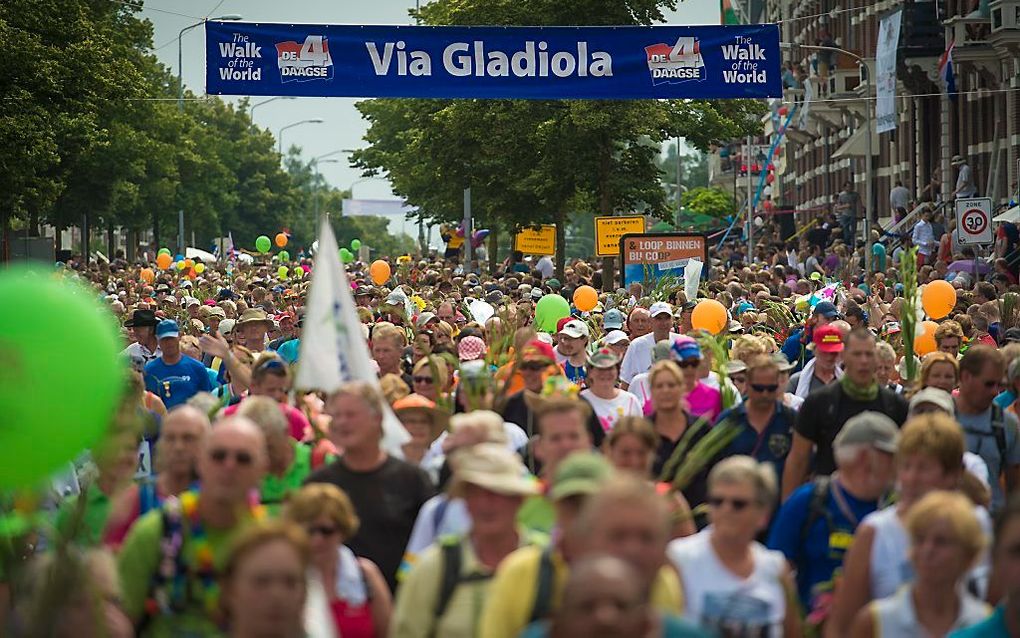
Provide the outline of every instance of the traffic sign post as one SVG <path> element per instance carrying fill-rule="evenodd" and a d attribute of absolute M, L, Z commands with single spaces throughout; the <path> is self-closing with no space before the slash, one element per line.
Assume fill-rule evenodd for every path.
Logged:
<path fill-rule="evenodd" d="M 991 226 L 992 214 L 992 198 L 958 198 L 955 203 L 959 240 L 961 245 L 985 245 L 993 242 L 993 234 Z"/>

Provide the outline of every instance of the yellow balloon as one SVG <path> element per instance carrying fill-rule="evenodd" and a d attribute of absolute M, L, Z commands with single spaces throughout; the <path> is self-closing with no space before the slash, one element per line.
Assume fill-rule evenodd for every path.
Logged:
<path fill-rule="evenodd" d="M 699 302 L 692 312 L 691 320 L 693 329 L 704 330 L 714 335 L 721 333 L 728 325 L 727 313 L 724 306 L 719 302 L 713 299 L 706 299 Z"/>
<path fill-rule="evenodd" d="M 177 262 L 177 269 L 181 271 L 185 270 L 187 267 L 184 261 L 179 261 L 181 262 Z"/>
<path fill-rule="evenodd" d="M 206 266 L 202 263 L 197 263 L 194 267 L 194 269 L 196 273 L 201 274 L 206 270 Z"/>

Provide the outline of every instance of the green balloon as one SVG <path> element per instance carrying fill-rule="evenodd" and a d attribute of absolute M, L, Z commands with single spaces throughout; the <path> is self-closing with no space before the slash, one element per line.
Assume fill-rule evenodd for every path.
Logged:
<path fill-rule="evenodd" d="M 257 238 L 255 242 L 256 249 L 261 253 L 265 254 L 269 252 L 271 248 L 271 241 L 268 236 L 262 235 Z"/>
<path fill-rule="evenodd" d="M 287 276 L 289 271 L 287 267 L 285 266 L 280 266 L 277 273 L 279 278 L 284 280 Z"/>
<path fill-rule="evenodd" d="M 171 251 L 167 248 L 160 248 L 156 256 L 164 254 L 172 255 Z"/>
<path fill-rule="evenodd" d="M 354 255 L 346 248 L 341 248 L 339 252 L 340 252 L 340 258 L 343 263 L 352 263 L 354 259 Z"/>
<path fill-rule="evenodd" d="M 570 315 L 570 306 L 566 299 L 557 294 L 547 294 L 542 297 L 536 305 L 535 314 L 535 324 L 540 331 L 555 334 L 557 321 Z"/>
<path fill-rule="evenodd" d="M 288 251 L 284 250 L 283 250 L 278 253 L 278 257 L 281 262 L 290 260 L 290 256 Z"/>
<path fill-rule="evenodd" d="M 93 292 L 16 267 L 0 275 L 0 299 L 4 300 L 5 313 L 0 313 L 0 358 L 4 363 L 0 370 L 0 413 L 4 422 L 0 432 L 0 488 L 31 487 L 98 442 L 107 430 L 120 398 L 125 378 L 124 364 L 118 354 L 121 347 L 113 318 L 96 302 Z M 74 330 L 66 329 L 69 320 L 74 322 Z"/>
<path fill-rule="evenodd" d="M 357 251 L 360 249 L 361 245 L 360 239 L 354 238 L 356 239 L 352 239 L 350 246 L 352 251 Z"/>

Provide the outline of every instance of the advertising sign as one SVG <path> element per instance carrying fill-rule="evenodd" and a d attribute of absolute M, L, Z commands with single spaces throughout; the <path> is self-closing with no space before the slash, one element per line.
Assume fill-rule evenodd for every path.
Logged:
<path fill-rule="evenodd" d="M 537 229 L 527 228 L 523 229 L 515 236 L 514 243 L 514 249 L 520 251 L 525 254 L 538 255 L 554 255 L 556 244 L 556 225 L 544 225 Z"/>
<path fill-rule="evenodd" d="M 623 235 L 620 248 L 621 269 L 624 287 L 633 282 L 652 282 L 666 275 L 681 277 L 689 260 L 693 257 L 708 265 L 708 253 L 706 237 L 702 234 L 688 233 L 643 233 Z"/>
<path fill-rule="evenodd" d="M 213 95 L 352 97 L 486 98 L 557 99 L 738 98 L 781 97 L 782 90 L 778 25 L 615 27 L 435 27 L 387 25 L 317 25 L 207 21 L 206 26 L 206 91 Z"/>
<path fill-rule="evenodd" d="M 876 76 L 877 82 L 876 109 L 876 132 L 880 133 L 893 130 L 897 127 L 897 122 L 899 116 L 895 99 L 896 89 L 896 74 L 897 54 L 902 14 L 902 10 L 897 10 L 883 17 L 880 23 L 876 55 Z"/>
<path fill-rule="evenodd" d="M 620 238 L 627 234 L 639 234 L 645 231 L 645 218 L 640 215 L 630 215 L 628 216 L 601 216 L 595 218 L 596 252 L 598 256 L 615 256 L 620 252 Z"/>

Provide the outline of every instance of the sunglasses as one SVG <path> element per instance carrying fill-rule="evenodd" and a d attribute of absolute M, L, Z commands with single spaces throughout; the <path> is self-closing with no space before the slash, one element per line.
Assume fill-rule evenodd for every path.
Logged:
<path fill-rule="evenodd" d="M 774 392 L 779 388 L 778 384 L 750 384 L 752 389 L 757 392 Z"/>
<path fill-rule="evenodd" d="M 683 369 L 686 368 L 696 368 L 700 365 L 701 361 L 700 359 L 686 359 L 678 362 L 678 366 Z"/>
<path fill-rule="evenodd" d="M 325 538 L 331 537 L 338 533 L 339 529 L 337 527 L 313 525 L 306 527 L 306 531 L 309 536 L 321 535 Z"/>
<path fill-rule="evenodd" d="M 433 378 L 431 377 L 416 376 L 412 378 L 413 383 L 418 383 L 430 385 L 433 384 Z"/>
<path fill-rule="evenodd" d="M 530 363 L 525 363 L 520 366 L 520 370 L 535 371 L 539 371 L 543 370 L 548 367 L 548 364 L 541 363 L 535 362 Z"/>
<path fill-rule="evenodd" d="M 233 456 L 236 463 L 240 466 L 250 466 L 254 460 L 252 454 L 246 451 L 240 450 L 236 450 L 232 451 L 224 448 L 217 448 L 210 451 L 210 458 L 217 463 L 221 464 L 225 462 L 229 456 Z"/>
<path fill-rule="evenodd" d="M 728 502 L 734 511 L 741 511 L 748 507 L 751 503 L 749 499 L 728 499 L 720 497 L 709 497 L 708 502 L 711 507 L 715 508 L 719 508 Z"/>

